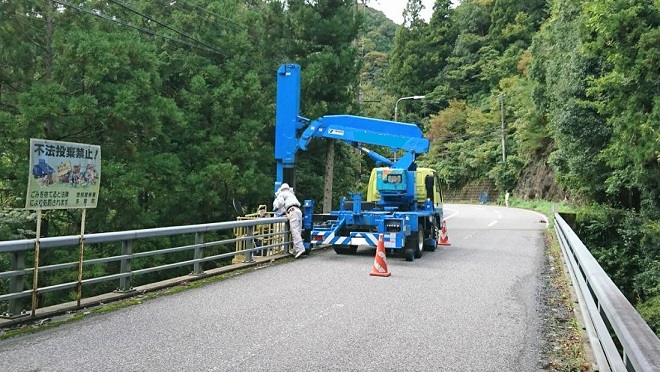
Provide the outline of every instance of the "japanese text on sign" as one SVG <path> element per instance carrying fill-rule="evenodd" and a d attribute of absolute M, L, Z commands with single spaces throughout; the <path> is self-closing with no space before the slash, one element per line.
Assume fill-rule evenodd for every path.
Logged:
<path fill-rule="evenodd" d="M 101 151 L 100 146 L 38 139 L 30 139 L 30 173 L 26 203 L 26 209 L 56 209 L 95 208 L 97 204 L 100 185 L 101 165 Z"/>

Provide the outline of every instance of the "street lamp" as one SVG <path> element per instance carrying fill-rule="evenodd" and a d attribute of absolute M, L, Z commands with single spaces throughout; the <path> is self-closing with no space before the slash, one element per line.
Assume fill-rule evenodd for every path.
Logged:
<path fill-rule="evenodd" d="M 420 100 L 425 98 L 425 96 L 423 95 L 414 95 L 416 96 L 402 97 L 400 98 L 396 101 L 394 115 L 394 121 L 397 121 L 398 115 L 398 103 L 403 100 Z"/>
<path fill-rule="evenodd" d="M 423 95 L 416 95 L 414 96 L 402 97 L 397 100 L 395 104 L 394 117 L 394 121 L 397 122 L 398 116 L 398 105 L 400 101 L 405 100 L 421 100 L 425 98 L 425 96 Z M 396 162 L 396 151 L 393 151 L 394 162 L 395 160 Z"/>

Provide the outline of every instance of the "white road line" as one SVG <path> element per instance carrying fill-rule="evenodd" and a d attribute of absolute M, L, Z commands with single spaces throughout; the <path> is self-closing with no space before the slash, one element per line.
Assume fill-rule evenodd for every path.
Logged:
<path fill-rule="evenodd" d="M 475 231 L 475 232 L 463 238 L 463 240 L 465 240 L 473 237 L 477 235 L 478 231 Z"/>
<path fill-rule="evenodd" d="M 446 220 L 447 220 L 456 216 L 460 213 L 459 212 L 458 210 L 447 207 L 444 207 L 443 210 L 443 212 L 447 211 L 451 211 L 455 213 L 453 213 L 448 216 L 444 216 L 443 214 L 443 219 Z"/>
<path fill-rule="evenodd" d="M 488 223 L 488 227 L 490 227 L 496 224 L 497 224 L 498 221 L 492 221 L 489 225 Z"/>

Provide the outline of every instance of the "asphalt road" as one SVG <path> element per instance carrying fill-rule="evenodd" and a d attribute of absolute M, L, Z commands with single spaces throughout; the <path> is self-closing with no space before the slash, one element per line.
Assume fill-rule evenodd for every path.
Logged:
<path fill-rule="evenodd" d="M 541 316 L 539 295 L 542 283 L 544 217 L 533 212 L 511 208 L 467 205 L 446 205 L 445 215 L 451 246 L 439 248 L 412 262 L 394 257 L 386 258 L 391 277 L 370 276 L 374 261 L 374 249 L 360 249 L 357 255 L 337 255 L 331 250 L 314 251 L 310 256 L 284 264 L 266 267 L 223 281 L 146 301 L 138 305 L 31 334 L 0 341 L 0 371 L 499 371 L 540 371 Z"/>

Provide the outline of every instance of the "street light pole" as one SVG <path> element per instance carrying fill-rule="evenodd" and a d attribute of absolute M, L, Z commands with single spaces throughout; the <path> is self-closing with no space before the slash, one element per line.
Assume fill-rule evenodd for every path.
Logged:
<path fill-rule="evenodd" d="M 397 100 L 395 104 L 394 119 L 394 121 L 398 121 L 398 105 L 400 101 L 405 100 L 420 100 L 425 98 L 425 96 L 423 95 L 416 95 L 414 96 L 402 97 Z"/>
<path fill-rule="evenodd" d="M 425 96 L 423 95 L 416 95 L 414 96 L 402 97 L 397 100 L 395 104 L 394 117 L 394 121 L 397 122 L 398 120 L 398 105 L 400 101 L 405 100 L 421 100 L 425 98 Z M 396 153 L 394 150 L 393 153 L 394 161 L 396 161 Z"/>

